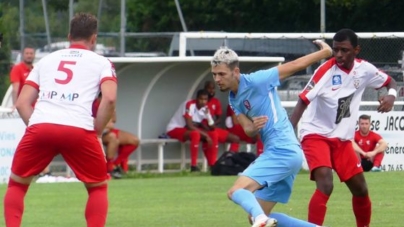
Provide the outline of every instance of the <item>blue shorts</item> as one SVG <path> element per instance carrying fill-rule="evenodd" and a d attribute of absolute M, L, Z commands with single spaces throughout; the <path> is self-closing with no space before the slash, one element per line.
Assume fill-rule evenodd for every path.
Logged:
<path fill-rule="evenodd" d="M 287 203 L 291 195 L 293 185 L 296 174 L 301 170 L 303 159 L 303 152 L 300 146 L 294 144 L 283 147 L 270 148 L 270 150 L 266 150 L 241 174 L 254 180 L 264 187 L 256 191 L 255 194 L 256 198 L 267 201 L 283 203 Z"/>

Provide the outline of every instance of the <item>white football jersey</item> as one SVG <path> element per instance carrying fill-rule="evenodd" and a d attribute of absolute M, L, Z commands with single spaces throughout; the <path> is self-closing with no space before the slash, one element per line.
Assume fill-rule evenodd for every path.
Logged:
<path fill-rule="evenodd" d="M 334 57 L 323 64 L 317 69 L 305 88 L 299 96 L 308 106 L 301 119 L 299 132 L 302 139 L 305 135 L 312 134 L 316 134 L 331 138 L 338 138 L 342 140 L 350 140 L 354 137 L 355 127 L 359 112 L 359 108 L 363 92 L 366 87 L 376 88 L 381 88 L 390 82 L 391 78 L 386 74 L 378 69 L 373 65 L 363 60 L 355 59 L 352 69 L 348 70 L 338 67 Z"/>
<path fill-rule="evenodd" d="M 101 84 L 107 80 L 111 80 L 116 81 L 116 76 L 113 64 L 106 58 L 91 51 L 80 45 L 72 45 L 70 48 L 56 51 L 46 56 L 39 61 L 29 75 L 25 83 L 38 89 L 38 99 L 35 105 L 34 111 L 29 121 L 29 125 L 41 123 L 50 123 L 78 127 L 90 130 L 94 130 L 92 111 L 92 104 L 99 93 Z"/>
<path fill-rule="evenodd" d="M 202 123 L 202 121 L 207 119 L 205 113 L 207 106 L 198 109 L 196 104 L 196 100 L 188 100 L 190 101 L 183 102 L 175 113 L 173 117 L 171 119 L 168 125 L 167 124 L 166 132 L 168 132 L 176 128 L 183 128 L 187 125 L 186 124 L 185 118 L 191 118 L 192 122 L 201 123 Z"/>

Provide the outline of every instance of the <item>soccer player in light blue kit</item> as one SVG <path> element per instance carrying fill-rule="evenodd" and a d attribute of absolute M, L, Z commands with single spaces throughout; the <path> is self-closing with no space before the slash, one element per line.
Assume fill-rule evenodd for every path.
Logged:
<path fill-rule="evenodd" d="M 320 50 L 284 64 L 266 70 L 262 70 L 249 74 L 240 74 L 238 56 L 233 50 L 223 47 L 216 51 L 211 62 L 213 78 L 222 92 L 229 91 L 229 102 L 246 134 L 252 137 L 259 132 L 264 144 L 264 151 L 241 175 L 227 193 L 229 199 L 242 207 L 250 216 L 253 227 L 315 227 L 316 225 L 278 213 L 270 213 L 277 202 L 287 203 L 290 197 L 294 180 L 302 165 L 303 154 L 285 110 L 282 106 L 276 90 L 280 80 L 285 78 L 319 61 L 332 55 L 332 49 L 322 41 L 316 39 L 315 43 L 319 46 Z"/>

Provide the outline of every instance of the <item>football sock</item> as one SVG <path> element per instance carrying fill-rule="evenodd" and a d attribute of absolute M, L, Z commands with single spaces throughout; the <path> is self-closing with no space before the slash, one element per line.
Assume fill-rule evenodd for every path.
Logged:
<path fill-rule="evenodd" d="M 20 227 L 21 225 L 22 217 L 24 210 L 24 198 L 26 194 L 29 187 L 29 185 L 27 185 L 16 182 L 10 178 L 8 185 L 7 191 L 4 198 L 4 214 L 5 222 L 7 227 Z"/>
<path fill-rule="evenodd" d="M 273 218 L 277 220 L 277 227 L 315 227 L 318 225 L 310 223 L 309 222 L 294 218 L 282 213 L 271 213 L 269 216 L 269 218 Z"/>
<path fill-rule="evenodd" d="M 198 131 L 194 130 L 195 131 L 191 131 L 189 135 L 190 139 L 190 150 L 191 166 L 197 166 L 198 152 L 199 150 L 200 134 Z"/>
<path fill-rule="evenodd" d="M 87 224 L 87 227 L 103 227 L 105 226 L 108 208 L 107 184 L 104 184 L 104 185 L 93 187 L 87 189 L 88 193 L 88 198 L 85 212 L 85 216 Z"/>
<path fill-rule="evenodd" d="M 107 158 L 106 157 L 107 163 L 106 162 L 107 168 L 107 172 L 112 172 L 114 169 L 114 164 L 113 159 Z"/>
<path fill-rule="evenodd" d="M 125 158 L 127 159 L 123 159 L 120 164 L 120 165 L 122 169 L 125 173 L 128 172 L 129 168 L 128 161 L 129 163 L 129 158 Z"/>
<path fill-rule="evenodd" d="M 245 189 L 239 189 L 235 191 L 234 191 L 231 198 L 233 202 L 239 205 L 249 214 L 255 219 L 252 220 L 257 220 L 257 217 L 263 214 L 264 214 L 264 212 L 255 197 L 253 193 Z"/>
<path fill-rule="evenodd" d="M 327 208 L 326 204 L 327 204 L 329 197 L 330 196 L 328 196 L 317 189 L 316 189 L 311 199 L 309 204 L 308 221 L 311 223 L 313 223 L 321 226 L 322 225 L 324 221 Z"/>
<path fill-rule="evenodd" d="M 207 149 L 205 153 L 205 154 L 209 155 L 207 157 L 207 161 L 209 166 L 213 166 L 215 163 L 217 159 L 218 151 L 218 136 L 217 132 L 213 131 L 209 131 L 208 134 L 212 141 L 212 146 L 208 148 Z"/>
<path fill-rule="evenodd" d="M 137 146 L 130 144 L 126 144 L 128 145 L 123 145 L 119 147 L 118 155 L 114 162 L 115 167 L 116 166 L 119 166 L 122 162 L 123 160 L 127 160 L 132 152 L 137 148 Z"/>
<path fill-rule="evenodd" d="M 368 195 L 362 197 L 354 196 L 352 198 L 352 205 L 354 214 L 356 218 L 356 221 L 357 227 L 368 227 L 370 223 L 371 217 L 371 203 L 370 199 Z"/>
<path fill-rule="evenodd" d="M 231 143 L 229 149 L 229 151 L 234 152 L 238 152 L 239 150 L 239 145 L 240 147 L 239 143 Z"/>

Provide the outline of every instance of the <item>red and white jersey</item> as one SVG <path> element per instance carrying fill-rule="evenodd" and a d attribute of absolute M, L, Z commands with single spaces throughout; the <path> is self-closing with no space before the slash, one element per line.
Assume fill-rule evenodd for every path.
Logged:
<path fill-rule="evenodd" d="M 221 116 L 222 114 L 222 109 L 220 100 L 214 97 L 212 97 L 208 102 L 208 104 L 207 104 L 210 110 L 211 115 L 214 116 Z"/>
<path fill-rule="evenodd" d="M 168 125 L 167 124 L 166 132 L 168 132 L 176 128 L 183 128 L 187 125 L 186 124 L 185 118 L 191 118 L 192 122 L 199 123 L 207 119 L 205 114 L 207 106 L 198 109 L 196 100 L 190 100 L 181 104 L 179 108 L 171 119 Z"/>
<path fill-rule="evenodd" d="M 323 64 L 317 69 L 305 88 L 299 96 L 308 106 L 302 117 L 299 132 L 302 139 L 305 135 L 312 134 L 316 134 L 331 138 L 338 138 L 342 140 L 351 140 L 354 135 L 355 127 L 358 116 L 360 103 L 362 95 L 366 87 L 377 88 L 383 87 L 390 82 L 391 78 L 386 74 L 378 69 L 373 65 L 363 60 L 355 59 L 352 69 L 348 70 L 338 67 L 334 57 Z"/>
<path fill-rule="evenodd" d="M 80 45 L 72 45 L 70 48 L 56 51 L 46 56 L 39 61 L 29 75 L 25 83 L 34 87 L 39 91 L 37 100 L 34 111 L 29 121 L 29 125 L 41 123 L 49 123 L 72 126 L 86 129 L 87 130 L 94 130 L 92 111 L 92 105 L 99 93 L 101 84 L 107 80 L 111 80 L 116 81 L 116 76 L 113 64 L 106 58 L 91 51 Z"/>

